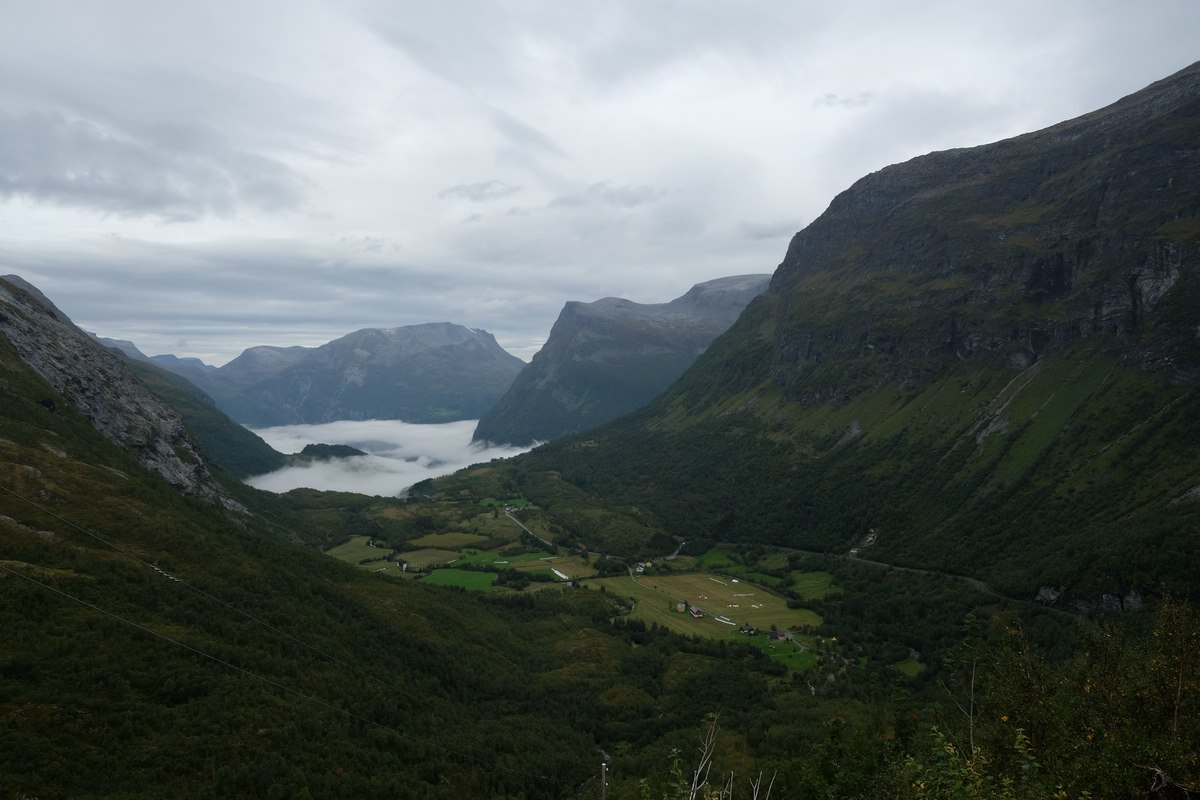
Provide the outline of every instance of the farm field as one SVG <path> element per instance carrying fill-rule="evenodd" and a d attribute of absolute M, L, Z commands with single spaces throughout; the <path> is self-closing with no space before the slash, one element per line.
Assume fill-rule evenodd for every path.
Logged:
<path fill-rule="evenodd" d="M 447 568 L 435 570 L 420 580 L 424 583 L 441 586 L 453 586 L 475 591 L 484 590 L 489 590 L 498 577 L 497 573 L 482 572 Z"/>
<path fill-rule="evenodd" d="M 408 562 L 410 569 L 421 569 L 434 564 L 446 564 L 458 558 L 460 554 L 456 551 L 432 548 L 419 549 L 421 550 L 407 551 L 399 554 L 398 559 Z"/>
<path fill-rule="evenodd" d="M 840 593 L 840 589 L 833 585 L 833 577 L 829 572 L 820 571 L 816 572 L 792 572 L 791 590 L 806 600 L 813 600 L 822 599 L 828 595 Z"/>
<path fill-rule="evenodd" d="M 456 563 L 483 566 L 493 566 L 501 569 L 508 568 L 515 568 L 525 562 L 536 562 L 551 557 L 550 553 L 543 551 L 536 551 L 511 555 L 505 555 L 495 551 L 482 551 L 474 549 L 466 549 L 460 553 Z"/>
<path fill-rule="evenodd" d="M 546 567 L 555 569 L 572 579 L 589 577 L 595 575 L 596 571 L 590 563 L 586 563 L 577 555 L 559 555 L 540 562 Z M 521 569 L 526 565 L 517 564 L 516 568 Z"/>
<path fill-rule="evenodd" d="M 521 529 L 503 514 L 495 516 L 489 511 L 475 516 L 459 525 L 466 528 L 469 533 L 480 535 L 486 538 L 504 539 L 514 541 L 518 539 L 521 533 Z"/>
<path fill-rule="evenodd" d="M 764 630 L 775 624 L 780 629 L 821 625 L 820 615 L 808 609 L 789 609 L 785 600 L 769 593 L 765 590 L 733 579 L 708 573 L 691 573 L 644 577 L 639 584 L 628 576 L 589 580 L 586 585 L 604 585 L 609 592 L 633 598 L 638 604 L 633 616 L 687 635 L 700 635 L 708 638 L 725 639 L 740 636 L 737 626 L 746 623 Z M 710 616 L 698 619 L 675 610 L 675 603 L 679 599 L 705 610 Z M 723 616 L 734 624 L 717 621 L 716 616 Z"/>
<path fill-rule="evenodd" d="M 372 547 L 368 545 L 369 537 L 365 536 L 353 536 L 349 541 L 329 549 L 326 553 L 345 562 L 370 568 L 372 564 L 362 565 L 359 563 L 365 559 L 379 559 L 385 557 L 390 551 L 389 549 Z"/>
<path fill-rule="evenodd" d="M 802 672 L 816 665 L 816 655 L 807 649 L 810 637 L 800 635 L 796 641 L 771 640 L 765 631 L 772 625 L 784 630 L 793 626 L 820 625 L 821 617 L 808 609 L 788 609 L 785 601 L 758 588 L 706 573 L 643 577 L 644 586 L 635 582 L 628 576 L 591 580 L 585 584 L 604 586 L 609 593 L 633 598 L 637 605 L 631 616 L 685 635 L 700 636 L 711 639 L 744 641 L 762 650 L 769 658 L 795 672 Z M 739 624 L 747 622 L 760 629 L 760 633 L 749 637 L 741 633 L 737 625 L 721 622 L 709 615 L 698 619 L 674 610 L 675 601 L 664 595 L 664 591 L 677 591 L 691 603 L 711 611 L 724 599 L 726 606 L 738 605 L 725 616 Z M 745 607 L 749 614 L 735 615 L 747 600 Z"/>
<path fill-rule="evenodd" d="M 429 534 L 411 540 L 411 543 L 421 547 L 453 550 L 470 546 L 479 542 L 488 540 L 486 536 L 472 533 L 458 532 L 446 532 Z"/>

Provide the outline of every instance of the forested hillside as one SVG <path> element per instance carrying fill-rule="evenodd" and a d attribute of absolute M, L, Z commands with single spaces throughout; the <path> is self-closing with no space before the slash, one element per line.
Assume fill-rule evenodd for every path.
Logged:
<path fill-rule="evenodd" d="M 1032 598 L 1045 588 L 1069 603 L 1122 605 L 1149 596 L 1196 596 L 1189 555 L 1200 546 L 1200 463 L 1195 458 L 1200 412 L 1200 193 L 1200 67 L 1194 66 L 1102 110 L 1053 128 L 991 145 L 924 156 L 868 175 L 833 201 L 828 211 L 795 237 L 767 292 L 652 406 L 610 426 L 538 449 L 513 465 L 514 480 L 567 519 L 592 495 L 629 510 L 617 515 L 647 531 L 690 540 L 760 542 L 839 552 L 868 543 L 873 558 L 981 577 L 1015 595 Z M 650 536 L 612 536 L 606 545 L 635 553 Z"/>

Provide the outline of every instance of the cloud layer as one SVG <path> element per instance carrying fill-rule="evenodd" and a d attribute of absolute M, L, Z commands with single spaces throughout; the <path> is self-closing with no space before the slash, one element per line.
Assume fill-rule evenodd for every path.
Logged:
<path fill-rule="evenodd" d="M 320 0 L 242 4 L 116 0 L 104 4 L 0 2 L 0 270 L 30 279 L 79 324 L 108 337 L 132 340 L 149 353 L 172 352 L 222 363 L 252 344 L 319 344 L 358 328 L 449 321 L 492 331 L 505 348 L 528 359 L 543 341 L 564 302 L 620 295 L 641 302 L 666 302 L 704 279 L 774 269 L 793 234 L 862 174 L 932 150 L 983 143 L 1048 125 L 1113 101 L 1194 61 L 1200 6 L 1190 0 L 1160 0 L 1150 9 L 1118 0 L 965 4 L 939 0 L 914 5 L 864 0 L 839 4 L 616 1 L 581 5 L 532 0 L 511 4 L 456 0 L 432 4 Z"/>
<path fill-rule="evenodd" d="M 319 443 L 349 445 L 369 455 L 313 462 L 309 465 L 290 467 L 249 479 L 248 484 L 275 493 L 302 487 L 394 497 L 418 481 L 448 474 L 472 465 L 519 454 L 531 448 L 473 446 L 470 439 L 478 421 L 464 421 L 435 425 L 421 425 L 386 420 L 337 422 L 320 425 L 295 425 L 256 429 L 256 433 L 275 449 L 287 453 L 299 453 L 306 445 Z"/>

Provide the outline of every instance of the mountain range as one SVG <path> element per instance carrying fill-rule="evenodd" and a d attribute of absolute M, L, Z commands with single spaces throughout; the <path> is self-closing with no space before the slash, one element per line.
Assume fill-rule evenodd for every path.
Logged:
<path fill-rule="evenodd" d="M 1200 248 L 1200 66 L 1195 65 L 1105 108 L 1053 127 L 993 144 L 930 154 L 867 175 L 833 200 L 826 212 L 794 237 L 769 287 L 666 393 L 638 412 L 585 434 L 553 442 L 512 462 L 511 473 L 536 501 L 588 532 L 589 544 L 638 552 L 657 530 L 685 540 L 759 542 L 830 552 L 860 551 L 872 559 L 981 577 L 1017 597 L 1049 596 L 1121 605 L 1149 594 L 1197 592 L 1190 558 L 1200 543 Z M 614 504 L 601 519 L 589 511 L 588 497 L 604 497 Z"/>
<path fill-rule="evenodd" d="M 525 363 L 503 350 L 490 333 L 450 323 L 428 323 L 384 329 L 364 328 L 315 348 L 258 346 L 250 348 L 219 369 L 171 356 L 152 357 L 156 364 L 183 376 L 212 396 L 218 407 L 238 422 L 252 426 L 323 423 L 340 420 L 395 419 L 417 423 L 434 423 L 478 418 L 501 396 Z"/>
<path fill-rule="evenodd" d="M 659 304 L 641 304 L 619 298 L 605 298 L 591 303 L 567 302 L 543 346 L 495 405 L 481 417 L 473 437 L 477 441 L 526 445 L 591 428 L 639 408 L 664 390 L 688 368 L 716 336 L 728 329 L 752 298 L 766 289 L 770 275 L 746 275 L 723 278 L 698 284 L 676 300 Z"/>

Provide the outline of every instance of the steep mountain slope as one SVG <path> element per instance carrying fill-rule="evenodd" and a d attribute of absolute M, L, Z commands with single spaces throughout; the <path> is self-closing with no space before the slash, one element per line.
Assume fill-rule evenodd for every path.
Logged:
<path fill-rule="evenodd" d="M 76 797 L 238 797 L 303 796 L 556 797 L 591 774 L 594 748 L 589 736 L 540 709 L 558 693 L 537 676 L 564 664 L 543 645 L 592 600 L 586 593 L 529 604 L 519 619 L 467 596 L 374 578 L 324 555 L 286 544 L 261 516 L 238 514 L 236 522 L 218 509 L 190 501 L 91 427 L 91 409 L 79 414 L 69 398 L 27 367 L 5 333 L 0 336 L 0 378 L 7 400 L 0 409 L 0 670 L 0 768 L 5 796 Z M 96 384 L 96 394 L 126 394 L 130 386 L 111 382 L 111 372 L 82 372 L 73 381 Z"/>
<path fill-rule="evenodd" d="M 480 420 L 473 439 L 523 445 L 594 427 L 640 407 L 669 386 L 719 334 L 730 326 L 752 298 L 766 289 L 770 275 L 741 275 L 698 284 L 682 296 L 665 304 L 640 304 L 618 298 L 605 298 L 592 303 L 568 302 L 553 327 L 545 345 L 518 376 L 506 394 Z"/>
<path fill-rule="evenodd" d="M 199 443 L 204 455 L 224 473 L 240 480 L 281 468 L 286 462 L 286 457 L 269 446 L 265 441 L 248 429 L 234 422 L 217 408 L 212 398 L 183 376 L 158 367 L 155 359 L 147 361 L 132 361 L 129 366 L 147 388 L 179 414 L 187 428 Z"/>
<path fill-rule="evenodd" d="M 213 397 L 219 408 L 239 422 L 256 426 L 328 422 L 337 420 L 390 419 L 427 423 L 478 418 L 496 402 L 525 364 L 501 348 L 490 333 L 449 323 L 430 323 L 386 329 L 362 329 L 316 348 L 261 346 L 247 349 L 239 357 L 212 372 L 201 372 L 191 366 L 159 361 L 160 366 L 183 375 Z"/>
<path fill-rule="evenodd" d="M 205 383 L 218 369 L 195 358 L 179 358 L 173 355 L 147 356 L 131 341 L 111 339 L 88 333 L 97 342 L 124 355 L 128 359 L 127 366 L 153 394 L 179 414 L 187 429 L 203 449 L 205 455 L 224 473 L 240 480 L 280 468 L 286 461 L 285 456 L 274 450 L 255 434 L 234 422 L 218 409 L 211 397 L 197 386 L 197 382 Z M 47 306 L 52 305 L 36 288 L 16 276 L 6 276 L 5 279 L 43 298 Z"/>
<path fill-rule="evenodd" d="M 629 418 L 581 437 L 538 449 L 513 465 L 526 485 L 541 484 L 545 501 L 554 503 L 556 480 L 638 509 L 639 522 L 687 538 L 763 541 L 837 552 L 869 543 L 872 557 L 981 576 L 1015 594 L 1032 597 L 1042 587 L 1081 597 L 1134 601 L 1138 592 L 1199 592 L 1187 556 L 1200 546 L 1200 463 L 1195 458 L 1200 431 L 1200 75 L 1198 64 L 1093 114 L 1012 140 L 918 158 L 865 177 L 831 203 L 829 210 L 794 238 L 772 285 L 663 397 Z"/>
<path fill-rule="evenodd" d="M 180 416 L 145 387 L 130 371 L 126 358 L 102 345 L 71 323 L 50 301 L 23 281 L 0 279 L 0 330 L 16 353 L 72 406 L 79 409 L 104 436 L 131 454 L 142 466 L 154 472 L 179 489 L 214 504 L 237 505 L 209 472 Z M 46 409 L 56 414 L 60 402 L 50 395 L 41 400 Z"/>

